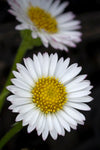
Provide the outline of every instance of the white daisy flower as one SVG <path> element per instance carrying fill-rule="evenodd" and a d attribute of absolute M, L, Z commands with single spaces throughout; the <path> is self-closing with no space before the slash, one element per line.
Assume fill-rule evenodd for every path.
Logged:
<path fill-rule="evenodd" d="M 58 55 L 56 54 L 51 54 L 49 57 L 48 53 L 43 53 L 45 54 L 38 53 L 38 55 L 33 55 L 33 60 L 29 58 L 24 59 L 25 67 L 21 64 L 17 64 L 17 68 L 18 72 L 17 71 L 13 71 L 15 78 L 11 80 L 13 84 L 9 86 L 6 88 L 14 94 L 10 96 L 6 99 L 12 103 L 12 105 L 8 108 L 10 109 L 14 112 L 19 113 L 16 119 L 16 121 L 21 121 L 22 119 L 23 125 L 23 126 L 28 125 L 27 131 L 29 133 L 35 129 L 36 129 L 38 135 L 42 134 L 42 136 L 43 140 L 47 139 L 49 132 L 53 139 L 57 139 L 58 134 L 63 136 L 65 135 L 65 131 L 66 129 L 69 133 L 71 129 L 76 129 L 78 124 L 84 124 L 85 118 L 85 116 L 77 110 L 82 110 L 86 111 L 90 110 L 90 108 L 86 103 L 91 101 L 93 97 L 87 96 L 91 93 L 90 91 L 92 87 L 91 85 L 90 87 L 90 81 L 86 80 L 85 81 L 86 75 L 81 75 L 77 76 L 80 72 L 82 68 L 77 66 L 79 65 L 76 63 L 69 66 L 70 59 L 63 60 L 63 58 L 58 59 Z"/>
<path fill-rule="evenodd" d="M 60 5 L 60 0 L 36 0 L 8 0 L 9 5 L 10 3 L 11 8 L 9 11 L 10 13 L 14 15 L 19 22 L 21 22 L 21 24 L 16 26 L 16 29 L 21 30 L 28 29 L 32 31 L 32 37 L 35 38 L 39 37 L 46 48 L 50 44 L 53 48 L 67 51 L 69 49 L 66 47 L 74 47 L 77 45 L 75 44 L 81 41 L 80 35 L 81 37 L 81 32 L 80 32 L 76 30 L 80 28 L 80 21 L 74 20 L 75 16 L 72 12 L 68 12 L 63 14 L 62 13 L 69 3 L 68 2 L 64 2 L 61 4 Z"/>

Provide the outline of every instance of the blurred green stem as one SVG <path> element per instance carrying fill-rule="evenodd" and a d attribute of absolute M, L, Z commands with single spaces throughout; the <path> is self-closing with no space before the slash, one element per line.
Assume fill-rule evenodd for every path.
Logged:
<path fill-rule="evenodd" d="M 11 84 L 10 78 L 11 79 L 13 77 L 12 70 L 15 70 L 16 66 L 16 63 L 21 61 L 22 59 L 22 58 L 27 50 L 28 47 L 25 47 L 24 42 L 26 41 L 22 41 L 22 42 L 17 52 L 13 65 L 8 77 L 4 87 L 0 96 L 0 112 L 2 108 L 6 97 L 9 93 L 9 92 L 6 88 L 7 85 Z"/>
<path fill-rule="evenodd" d="M 35 39 L 33 39 L 31 35 L 31 31 L 29 30 L 22 30 L 21 33 L 22 41 L 16 55 L 13 65 L 7 80 L 3 89 L 0 95 L 0 112 L 1 112 L 3 105 L 5 101 L 6 96 L 10 93 L 9 92 L 6 88 L 6 85 L 7 87 L 10 83 L 11 84 L 10 78 L 11 79 L 13 77 L 12 70 L 15 70 L 16 68 L 16 63 L 19 63 L 22 59 L 24 55 L 28 49 L 31 49 L 35 46 L 40 46 L 42 44 L 39 38 Z"/>
<path fill-rule="evenodd" d="M 22 122 L 19 122 L 17 123 L 4 135 L 0 141 L 0 150 L 4 147 L 7 142 L 15 135 L 23 128 L 22 126 Z"/>

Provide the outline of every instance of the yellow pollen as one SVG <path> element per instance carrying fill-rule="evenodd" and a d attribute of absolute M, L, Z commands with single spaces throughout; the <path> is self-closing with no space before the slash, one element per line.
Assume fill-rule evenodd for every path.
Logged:
<path fill-rule="evenodd" d="M 36 27 L 40 30 L 44 30 L 49 33 L 57 33 L 58 29 L 57 24 L 57 22 L 55 18 L 51 16 L 51 14 L 42 9 L 38 7 L 30 6 L 28 9 L 28 15 L 31 20 Z"/>
<path fill-rule="evenodd" d="M 59 82 L 58 79 L 53 78 L 55 77 L 41 77 L 43 78 L 39 78 L 37 82 L 36 81 L 35 86 L 32 90 L 33 98 L 33 102 L 36 106 L 37 107 L 44 113 L 46 114 L 50 113 L 54 113 L 62 109 L 63 109 L 63 105 L 66 103 L 67 99 L 67 93 L 64 85 Z"/>

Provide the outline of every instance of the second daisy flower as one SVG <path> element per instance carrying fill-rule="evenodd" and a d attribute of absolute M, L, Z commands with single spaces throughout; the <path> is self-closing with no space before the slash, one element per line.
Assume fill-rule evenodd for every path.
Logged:
<path fill-rule="evenodd" d="M 32 31 L 32 37 L 35 38 L 39 37 L 46 48 L 50 44 L 53 48 L 63 50 L 68 50 L 68 47 L 75 47 L 77 43 L 81 41 L 81 37 L 80 39 L 81 33 L 76 30 L 80 28 L 80 21 L 74 20 L 75 16 L 72 12 L 70 12 L 62 14 L 62 13 L 67 6 L 68 6 L 68 2 L 63 2 L 65 3 L 60 4 L 60 0 L 54 0 L 56 1 L 50 0 L 26 0 L 8 0 L 8 2 L 11 6 L 11 8 L 9 11 L 10 13 L 14 15 L 19 22 L 21 22 L 21 24 L 16 26 L 16 29 L 21 30 L 28 29 Z"/>

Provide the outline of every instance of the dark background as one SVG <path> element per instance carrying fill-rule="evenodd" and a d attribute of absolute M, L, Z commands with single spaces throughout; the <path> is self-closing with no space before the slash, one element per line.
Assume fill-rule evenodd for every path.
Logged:
<path fill-rule="evenodd" d="M 81 20 L 82 28 L 81 30 L 83 34 L 82 38 L 82 42 L 77 45 L 77 48 L 70 48 L 68 53 L 61 51 L 56 51 L 60 57 L 63 56 L 64 58 L 69 57 L 71 58 L 71 64 L 76 62 L 83 67 L 82 74 L 88 74 L 87 80 L 88 78 L 94 87 L 91 96 L 95 99 L 89 104 L 92 108 L 90 112 L 83 112 L 86 117 L 85 126 L 78 125 L 77 130 L 73 130 L 69 133 L 66 132 L 65 137 L 59 136 L 56 141 L 52 140 L 50 136 L 44 143 L 41 137 L 42 136 L 38 137 L 36 131 L 32 132 L 31 134 L 27 134 L 26 127 L 24 127 L 22 131 L 17 134 L 14 138 L 10 140 L 2 150 L 41 150 L 39 149 L 49 150 L 100 150 L 100 0 L 70 0 L 70 4 L 66 11 L 73 11 L 76 15 L 77 19 Z M 19 32 L 14 29 L 15 25 L 18 24 L 14 17 L 7 12 L 9 7 L 6 1 L 0 0 L 0 89 L 1 91 L 6 80 L 11 67 L 19 45 L 21 40 Z M 10 128 L 14 121 L 16 114 L 15 114 L 8 110 L 9 102 L 5 101 L 5 104 L 2 111 L 0 115 L 0 137 L 2 137 Z M 42 47 L 32 49 L 34 50 L 29 50 L 25 56 L 25 57 L 30 56 L 32 57 L 33 52 L 38 54 L 38 51 L 44 52 L 46 51 L 55 53 L 55 50 L 49 46 L 48 50 L 42 46 Z"/>

